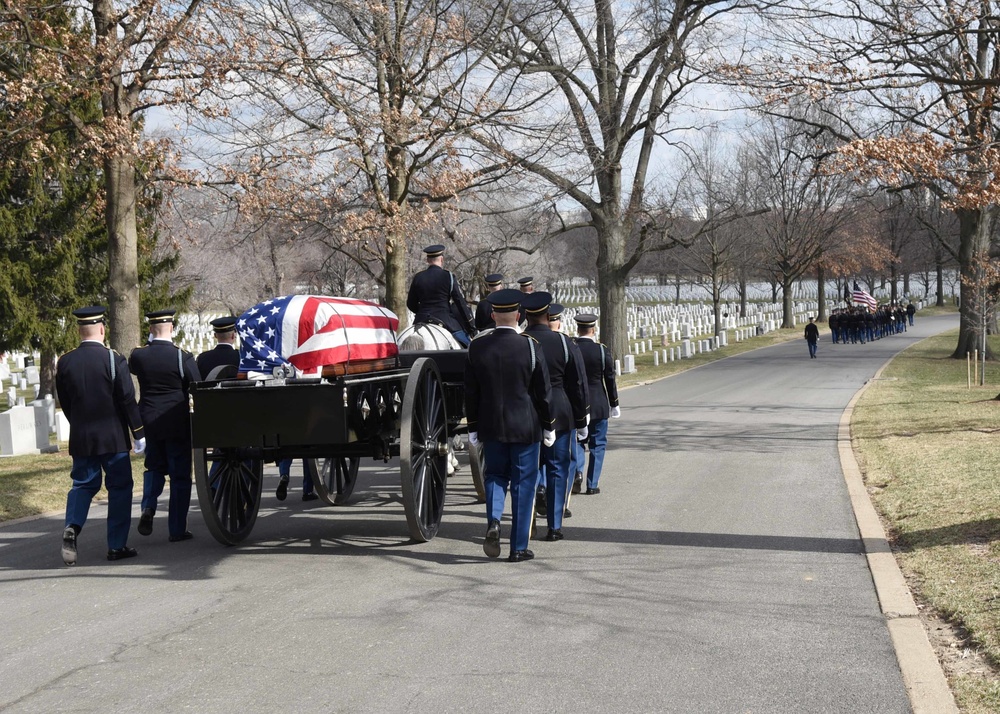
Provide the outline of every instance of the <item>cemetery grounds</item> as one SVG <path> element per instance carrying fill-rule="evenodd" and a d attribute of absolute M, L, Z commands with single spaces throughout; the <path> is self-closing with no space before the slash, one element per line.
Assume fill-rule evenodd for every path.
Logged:
<path fill-rule="evenodd" d="M 880 514 L 894 552 L 921 611 L 921 616 L 962 711 L 978 714 L 1000 712 L 1000 451 L 995 443 L 1000 426 L 1000 363 L 987 363 L 985 386 L 968 386 L 966 362 L 949 358 L 958 336 L 954 332 L 920 342 L 897 356 L 868 388 L 855 407 L 851 427 L 852 441 L 871 497 Z M 71 464 L 66 442 L 58 443 L 59 452 L 0 458 L 0 522 L 40 514 L 61 512 L 64 508 Z M 662 333 L 646 335 L 655 342 L 653 349 L 635 355 L 635 372 L 618 376 L 619 388 L 648 383 L 726 357 L 802 337 L 801 325 L 735 341 L 719 349 L 697 353 L 688 359 L 663 360 Z M 952 312 L 955 308 L 923 308 L 916 317 Z M 143 473 L 142 455 L 132 455 L 133 475 Z M 1000 338 L 991 338 L 991 348 L 1000 355 Z M 31 386 L 20 395 L 29 403 L 34 396 Z M 821 339 L 830 339 L 824 326 Z"/>

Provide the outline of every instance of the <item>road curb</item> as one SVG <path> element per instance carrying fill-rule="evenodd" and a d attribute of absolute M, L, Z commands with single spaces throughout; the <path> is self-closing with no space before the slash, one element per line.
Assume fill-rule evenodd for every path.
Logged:
<path fill-rule="evenodd" d="M 891 551 L 885 532 L 866 488 L 855 456 L 851 439 L 850 425 L 855 405 L 871 384 L 878 379 L 895 356 L 881 366 L 872 379 L 856 392 L 842 414 L 838 430 L 838 449 L 843 473 L 880 605 L 893 645 L 906 689 L 914 714 L 936 714 L 955 713 L 959 711 L 941 665 L 930 643 L 910 591 Z"/>

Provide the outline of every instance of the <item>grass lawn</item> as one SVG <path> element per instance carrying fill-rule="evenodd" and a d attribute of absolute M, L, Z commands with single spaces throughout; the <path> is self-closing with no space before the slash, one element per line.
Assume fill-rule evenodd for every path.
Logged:
<path fill-rule="evenodd" d="M 986 387 L 967 388 L 967 363 L 949 358 L 957 341 L 957 331 L 917 343 L 897 357 L 859 400 L 851 425 L 854 446 L 870 493 L 884 523 L 898 561 L 925 616 L 925 621 L 963 712 L 1000 712 L 1000 585 L 1000 443 L 1000 400 L 1000 364 L 987 364 Z M 1000 339 L 991 337 L 991 349 L 1000 351 Z"/>

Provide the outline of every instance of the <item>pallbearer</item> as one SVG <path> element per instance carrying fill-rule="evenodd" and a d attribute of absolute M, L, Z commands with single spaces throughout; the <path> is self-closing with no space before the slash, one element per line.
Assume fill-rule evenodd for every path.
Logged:
<path fill-rule="evenodd" d="M 552 414 L 556 434 L 554 445 L 541 448 L 540 471 L 544 478 L 548 532 L 545 540 L 554 541 L 563 539 L 562 524 L 572 472 L 574 433 L 578 434 L 581 441 L 587 438 L 587 420 L 588 416 L 587 389 L 581 365 L 582 357 L 578 348 L 569 338 L 551 329 L 549 315 L 552 296 L 547 292 L 533 292 L 522 299 L 522 307 L 527 317 L 528 326 L 524 334 L 537 340 L 542 347 L 550 378 Z M 561 313 L 559 305 L 556 310 Z"/>
<path fill-rule="evenodd" d="M 234 315 L 214 319 L 210 323 L 213 327 L 214 336 L 217 343 L 213 349 L 199 354 L 196 361 L 201 378 L 207 379 L 212 370 L 220 366 L 230 365 L 238 369 L 240 360 L 239 352 L 236 347 L 236 323 L 237 319 Z"/>
<path fill-rule="evenodd" d="M 194 356 L 172 344 L 174 309 L 165 309 L 147 313 L 151 337 L 150 344 L 134 349 L 129 358 L 129 367 L 139 381 L 140 391 L 139 405 L 147 437 L 142 510 L 137 530 L 143 536 L 152 534 L 154 515 L 168 475 L 170 482 L 168 510 L 168 541 L 173 542 L 186 541 L 194 536 L 187 529 L 187 517 L 190 504 L 192 461 L 189 397 L 190 384 L 202 380 Z"/>
<path fill-rule="evenodd" d="M 582 354 L 588 381 L 591 414 L 587 443 L 590 450 L 590 456 L 587 473 L 587 495 L 595 495 L 600 493 L 599 483 L 607 442 L 608 418 L 620 418 L 620 410 L 614 371 L 614 359 L 609 348 L 596 340 L 596 325 L 598 318 L 595 314 L 580 314 L 575 317 L 578 329 L 577 343 Z"/>
<path fill-rule="evenodd" d="M 466 410 L 470 444 L 483 443 L 485 467 L 484 479 L 488 526 L 483 549 L 489 558 L 500 556 L 500 524 L 508 488 L 511 495 L 512 522 L 509 562 L 531 560 L 535 556 L 528 546 L 534 488 L 538 470 L 540 440 L 549 447 L 556 441 L 551 414 L 549 377 L 542 348 L 533 338 L 518 334 L 516 325 L 521 296 L 517 290 L 505 289 L 488 295 L 497 329 L 472 341 L 469 348 L 464 379 Z"/>
<path fill-rule="evenodd" d="M 105 346 L 104 306 L 92 306 L 74 310 L 81 342 L 78 347 L 60 358 L 57 365 L 56 388 L 60 404 L 70 424 L 69 452 L 72 458 L 72 487 L 68 494 L 61 552 L 65 565 L 74 565 L 77 560 L 77 538 L 86 522 L 92 500 L 101 487 L 103 470 L 108 496 L 107 530 L 108 560 L 115 561 L 136 556 L 136 550 L 127 546 L 131 520 L 133 481 L 129 452 L 131 435 L 136 453 L 141 453 L 145 447 L 144 431 L 128 366 L 124 357 Z"/>
<path fill-rule="evenodd" d="M 487 288 L 487 292 L 477 306 L 475 317 L 475 328 L 480 331 L 496 327 L 492 317 L 492 308 L 487 298 L 490 293 L 495 292 L 502 289 L 503 279 L 503 275 L 497 273 L 485 276 L 484 281 Z"/>

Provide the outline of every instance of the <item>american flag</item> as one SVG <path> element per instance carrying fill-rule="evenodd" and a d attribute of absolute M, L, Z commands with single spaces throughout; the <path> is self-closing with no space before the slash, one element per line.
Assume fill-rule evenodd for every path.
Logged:
<path fill-rule="evenodd" d="M 864 305 L 871 311 L 876 311 L 878 303 L 876 299 L 871 294 L 861 289 L 857 283 L 854 283 L 854 289 L 852 295 L 853 302 L 860 305 Z"/>
<path fill-rule="evenodd" d="M 398 318 L 393 312 L 374 303 L 350 298 L 303 295 L 293 295 L 265 300 L 242 314 L 236 324 L 242 341 L 240 371 L 270 373 L 275 366 L 290 364 L 304 374 L 326 365 L 390 357 L 399 353 L 394 333 L 398 326 Z"/>

